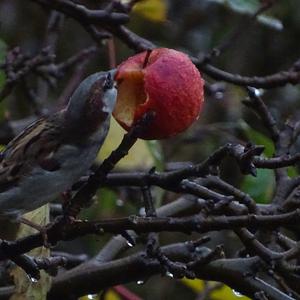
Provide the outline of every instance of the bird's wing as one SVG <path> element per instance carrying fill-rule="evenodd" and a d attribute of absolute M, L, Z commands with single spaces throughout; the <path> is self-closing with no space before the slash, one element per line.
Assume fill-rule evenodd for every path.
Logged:
<path fill-rule="evenodd" d="M 45 118 L 41 118 L 29 126 L 9 143 L 2 156 L 2 160 L 0 163 L 0 193 L 5 191 L 13 186 L 17 186 L 19 181 L 22 177 L 27 175 L 31 172 L 33 168 L 38 167 L 50 171 L 58 170 L 59 166 L 59 162 L 52 157 L 61 144 L 61 135 L 60 128 L 56 123 L 49 119 Z"/>

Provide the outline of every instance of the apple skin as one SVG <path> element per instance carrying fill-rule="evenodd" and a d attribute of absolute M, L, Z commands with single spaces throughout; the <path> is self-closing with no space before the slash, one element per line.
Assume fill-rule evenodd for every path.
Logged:
<path fill-rule="evenodd" d="M 127 131 L 147 112 L 153 111 L 155 113 L 154 118 L 148 126 L 139 137 L 143 139 L 162 139 L 171 137 L 186 130 L 198 117 L 203 105 L 204 97 L 203 89 L 204 83 L 199 72 L 186 54 L 172 49 L 164 48 L 158 48 L 151 51 L 150 55 L 146 51 L 133 56 L 129 58 L 118 66 L 115 78 L 118 88 L 118 93 L 117 100 L 113 115 L 119 124 Z M 144 62 L 148 54 L 148 61 Z"/>

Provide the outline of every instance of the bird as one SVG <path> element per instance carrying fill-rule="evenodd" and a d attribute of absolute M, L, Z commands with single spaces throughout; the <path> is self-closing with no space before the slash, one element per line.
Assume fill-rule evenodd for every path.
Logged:
<path fill-rule="evenodd" d="M 32 211 L 57 198 L 83 176 L 87 173 L 94 161 L 107 135 L 111 116 L 116 100 L 117 92 L 114 81 L 115 69 L 105 72 L 99 72 L 91 75 L 81 82 L 70 98 L 66 107 L 59 111 L 47 117 L 42 117 L 27 127 L 7 145 L 6 149 L 1 153 L 0 172 L 0 221 L 5 220 L 16 222 L 21 219 L 23 214 Z"/>

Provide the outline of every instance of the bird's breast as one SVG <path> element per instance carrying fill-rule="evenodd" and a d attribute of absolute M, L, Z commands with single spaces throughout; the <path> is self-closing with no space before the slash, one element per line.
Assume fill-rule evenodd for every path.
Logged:
<path fill-rule="evenodd" d="M 46 170 L 39 166 L 35 166 L 29 174 L 25 176 L 19 181 L 18 186 L 12 188 L 5 192 L 0 194 L 0 215 L 11 215 L 12 218 L 16 218 L 19 215 L 37 208 L 55 199 L 63 192 L 70 188 L 81 176 L 85 175 L 94 161 L 107 133 L 107 128 L 105 125 L 101 130 L 97 132 L 87 140 L 86 144 L 74 145 L 70 144 L 62 145 L 57 151 L 53 157 L 58 162 L 59 168 L 53 171 Z"/>

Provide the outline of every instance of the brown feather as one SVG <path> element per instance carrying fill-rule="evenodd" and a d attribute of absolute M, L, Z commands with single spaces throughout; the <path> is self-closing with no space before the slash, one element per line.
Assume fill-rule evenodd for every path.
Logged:
<path fill-rule="evenodd" d="M 49 171 L 53 171 L 59 169 L 59 163 L 52 158 L 52 154 L 57 150 L 61 143 L 63 136 L 60 130 L 62 118 L 60 114 L 56 114 L 50 119 L 43 118 L 38 120 L 30 126 L 26 128 L 23 132 L 9 143 L 3 154 L 3 158 L 0 164 L 0 192 L 4 192 L 11 187 L 16 186 L 21 177 L 27 175 L 34 167 L 39 166 Z M 57 122 L 52 121 L 54 117 Z"/>

